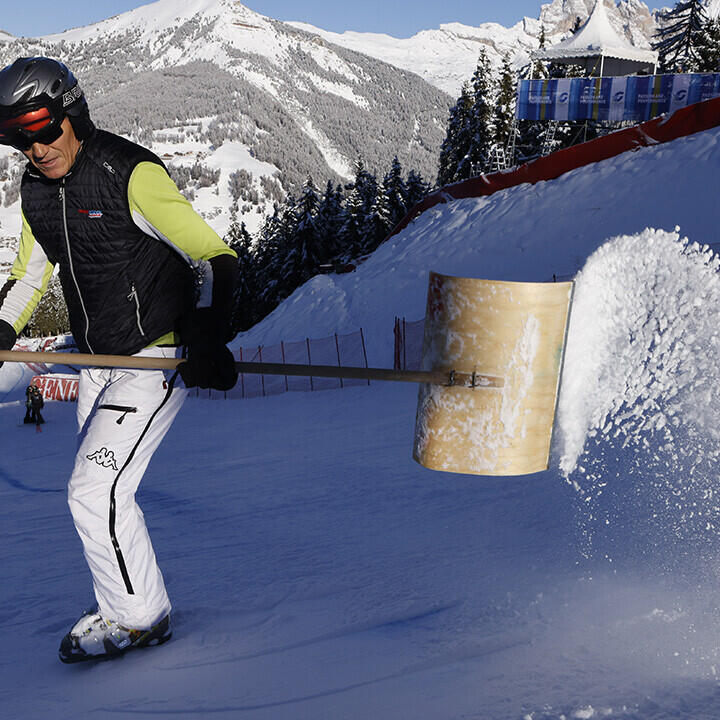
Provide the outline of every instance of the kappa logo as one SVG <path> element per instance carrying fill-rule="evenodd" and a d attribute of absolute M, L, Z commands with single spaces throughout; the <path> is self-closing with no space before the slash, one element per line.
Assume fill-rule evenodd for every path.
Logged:
<path fill-rule="evenodd" d="M 110 468 L 116 471 L 118 470 L 113 451 L 103 447 L 102 448 L 86 456 L 87 459 L 92 460 L 102 467 Z"/>

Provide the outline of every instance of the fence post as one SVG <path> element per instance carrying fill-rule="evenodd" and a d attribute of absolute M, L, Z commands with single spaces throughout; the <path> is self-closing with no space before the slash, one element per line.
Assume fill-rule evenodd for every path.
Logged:
<path fill-rule="evenodd" d="M 341 367 L 341 361 L 339 348 L 338 337 L 337 333 L 335 333 L 335 340 L 337 355 L 338 367 Z M 340 388 L 342 389 L 344 388 L 343 379 L 339 377 L 340 383 Z"/>
<path fill-rule="evenodd" d="M 403 359 L 403 363 L 402 368 L 403 370 L 407 369 L 407 364 L 406 349 L 407 345 L 406 336 L 406 320 L 403 315 L 402 324 L 402 339 Z"/>
<path fill-rule="evenodd" d="M 264 398 L 266 396 L 264 380 L 264 375 L 261 374 L 261 380 L 262 394 Z M 259 361 L 262 362 L 262 347 L 260 344 L 258 347 L 258 353 Z"/>
<path fill-rule="evenodd" d="M 394 345 L 393 366 L 395 370 L 399 370 L 403 368 L 400 367 L 400 349 L 399 318 L 395 315 L 393 332 L 394 338 Z"/>
<path fill-rule="evenodd" d="M 363 352 L 364 360 L 365 364 L 365 368 L 368 368 L 368 365 L 366 349 L 362 327 L 360 329 L 360 335 Z M 367 384 L 370 385 L 370 381 L 368 378 Z"/>
<path fill-rule="evenodd" d="M 281 348 L 281 352 L 282 360 L 283 364 L 286 364 L 286 362 L 284 350 L 284 343 L 282 340 L 280 344 Z M 287 392 L 289 389 L 288 382 L 288 378 L 286 374 L 285 379 L 285 391 Z"/>
<path fill-rule="evenodd" d="M 241 386 L 241 396 L 244 400 L 245 398 L 244 377 L 243 373 L 240 374 Z M 239 350 L 240 358 L 240 362 L 244 361 L 243 360 L 243 356 L 242 347 L 240 347 Z"/>
<path fill-rule="evenodd" d="M 310 339 L 306 338 L 307 351 L 308 359 L 308 365 L 312 365 L 310 347 Z M 312 392 L 314 389 L 313 378 L 314 377 L 310 376 L 310 388 Z"/>

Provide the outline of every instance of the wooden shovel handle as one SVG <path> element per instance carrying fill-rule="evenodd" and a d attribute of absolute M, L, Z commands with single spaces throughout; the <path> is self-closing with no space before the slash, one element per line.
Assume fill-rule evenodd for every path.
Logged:
<path fill-rule="evenodd" d="M 380 368 L 347 367 L 254 362 L 235 362 L 237 373 L 290 376 L 344 378 L 389 381 L 426 383 L 477 388 L 499 388 L 504 386 L 504 378 L 472 372 L 460 372 L 395 370 Z M 180 358 L 163 358 L 148 356 L 128 356 L 95 354 L 15 351 L 0 351 L 0 362 L 14 362 L 60 364 L 76 366 L 154 369 L 174 369 L 184 360 Z"/>

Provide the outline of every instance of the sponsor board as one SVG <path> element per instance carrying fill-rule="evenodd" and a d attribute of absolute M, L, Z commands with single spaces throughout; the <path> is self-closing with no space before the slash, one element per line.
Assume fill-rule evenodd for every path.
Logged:
<path fill-rule="evenodd" d="M 518 83 L 516 110 L 516 119 L 539 120 L 568 120 L 572 121 L 595 120 L 609 122 L 643 122 L 668 112 L 672 112 L 682 107 L 720 96 L 720 73 L 695 73 L 620 77 L 576 78 L 523 80 Z"/>
<path fill-rule="evenodd" d="M 51 374 L 35 375 L 31 381 L 39 387 L 45 400 L 76 401 L 78 393 L 78 376 L 74 375 Z"/>

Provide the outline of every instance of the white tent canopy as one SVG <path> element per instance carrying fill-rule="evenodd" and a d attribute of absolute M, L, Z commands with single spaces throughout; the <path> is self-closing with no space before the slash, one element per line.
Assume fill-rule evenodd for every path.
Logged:
<path fill-rule="evenodd" d="M 550 60 L 557 63 L 581 65 L 589 75 L 610 76 L 628 75 L 640 72 L 655 72 L 658 56 L 656 51 L 635 47 L 618 35 L 611 25 L 607 16 L 603 0 L 596 0 L 596 4 L 588 19 L 576 34 L 550 48 L 535 51 L 530 55 L 534 59 Z"/>

